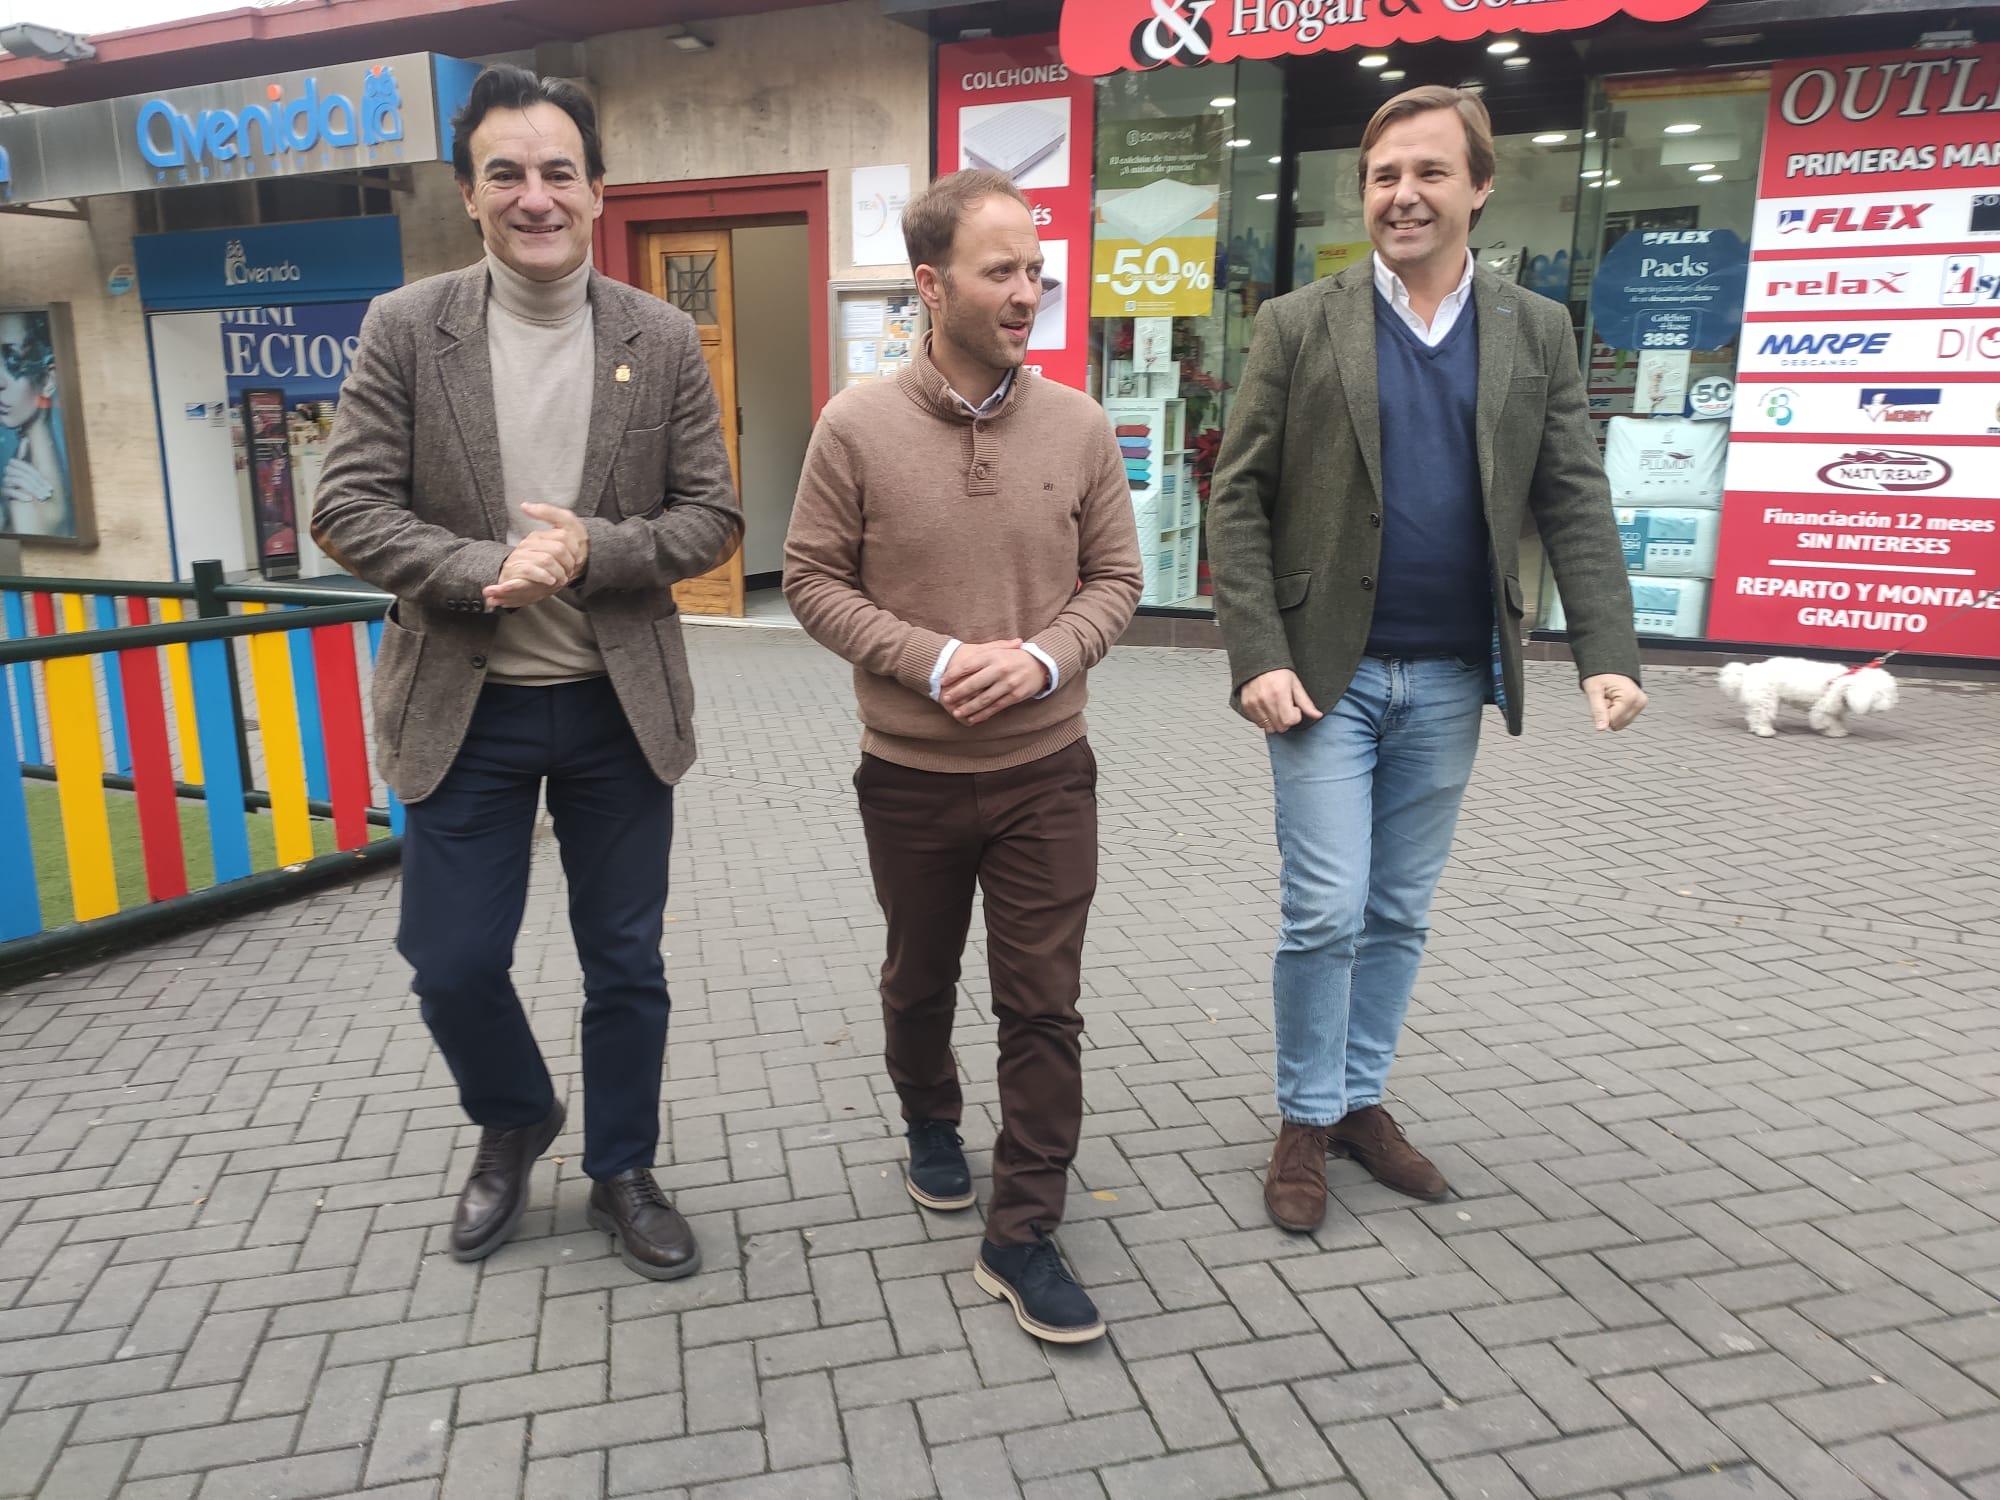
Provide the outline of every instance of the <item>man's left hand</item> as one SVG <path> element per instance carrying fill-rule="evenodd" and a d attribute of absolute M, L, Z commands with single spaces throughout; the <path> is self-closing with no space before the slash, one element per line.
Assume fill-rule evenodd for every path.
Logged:
<path fill-rule="evenodd" d="M 981 653 L 973 670 L 961 674 L 956 671 L 968 648 L 963 646 L 955 654 L 939 699 L 942 705 L 961 723 L 971 725 L 981 723 L 1007 708 L 1029 699 L 1048 686 L 1047 669 L 1034 657 L 1017 645 L 1012 648 Z"/>
<path fill-rule="evenodd" d="M 1648 703 L 1647 695 L 1637 682 L 1621 674 L 1597 674 L 1585 679 L 1582 684 L 1590 707 L 1594 728 L 1599 731 L 1617 731 L 1628 727 L 1644 710 Z"/>

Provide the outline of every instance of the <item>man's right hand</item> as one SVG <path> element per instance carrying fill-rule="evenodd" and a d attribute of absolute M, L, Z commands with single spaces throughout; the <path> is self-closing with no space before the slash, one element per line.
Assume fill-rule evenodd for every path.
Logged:
<path fill-rule="evenodd" d="M 567 586 L 581 562 L 564 530 L 556 526 L 529 533 L 514 549 L 503 564 L 498 580 L 483 591 L 489 608 L 519 608 L 537 603 Z"/>
<path fill-rule="evenodd" d="M 1318 720 L 1323 716 L 1306 692 L 1295 672 L 1289 669 L 1278 669 L 1254 677 L 1244 684 L 1240 693 L 1240 712 L 1268 734 L 1285 732 L 1307 719 Z"/>

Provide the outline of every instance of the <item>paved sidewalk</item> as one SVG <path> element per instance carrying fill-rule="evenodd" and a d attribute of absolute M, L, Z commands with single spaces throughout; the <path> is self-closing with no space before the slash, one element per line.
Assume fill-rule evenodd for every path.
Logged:
<path fill-rule="evenodd" d="M 1844 740 L 1749 737 L 1702 673 L 1660 670 L 1644 727 L 1617 740 L 1590 735 L 1563 667 L 1535 666 L 1527 741 L 1489 732 L 1394 1084 L 1397 1110 L 1463 1196 L 1417 1207 L 1334 1163 L 1338 1203 L 1314 1240 L 1266 1224 L 1274 858 L 1262 742 L 1222 707 L 1219 654 L 1122 650 L 1094 676 L 1093 736 L 1104 771 L 1104 864 L 1086 976 L 1089 1116 L 1064 1245 L 1114 1327 L 1099 1346 L 1048 1352 L 971 1285 L 976 1217 L 927 1218 L 904 1194 L 871 980 L 880 938 L 848 782 L 856 737 L 844 669 L 792 631 L 691 631 L 706 756 L 684 788 L 667 946 L 675 996 L 665 1180 L 698 1227 L 708 1268 L 684 1284 L 638 1283 L 584 1224 L 585 1184 L 561 1139 L 518 1240 L 479 1268 L 447 1259 L 442 1226 L 471 1147 L 392 950 L 397 884 L 386 878 L 0 996 L 0 1496 L 285 1500 L 359 1492 L 386 1500 L 579 1500 L 615 1496 L 1180 1500 L 1275 1493 L 1384 1500 L 2000 1498 L 2000 692 L 1909 684 L 1900 711 Z M 545 842 L 517 968 L 553 1063 L 574 1086 L 576 967 Z M 978 1170 L 993 1136 L 993 1052 L 977 953 L 960 1031 Z"/>

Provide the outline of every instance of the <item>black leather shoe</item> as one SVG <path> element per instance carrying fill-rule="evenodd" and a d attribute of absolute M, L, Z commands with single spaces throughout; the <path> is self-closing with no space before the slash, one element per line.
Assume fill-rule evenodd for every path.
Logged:
<path fill-rule="evenodd" d="M 1019 1327 L 1040 1340 L 1061 1344 L 1085 1343 L 1104 1336 L 1105 1327 L 1090 1297 L 1075 1281 L 1051 1239 L 1040 1233 L 1034 1243 L 1022 1246 L 999 1246 L 984 1239 L 973 1267 L 975 1284 L 992 1297 L 1004 1299 L 1013 1307 Z"/>
<path fill-rule="evenodd" d="M 548 1116 L 538 1124 L 509 1130 L 483 1129 L 475 1160 L 456 1206 L 448 1244 L 453 1258 L 462 1262 L 478 1261 L 493 1253 L 510 1238 L 526 1207 L 530 1169 L 559 1134 L 566 1121 L 565 1107 L 558 1101 Z"/>
<path fill-rule="evenodd" d="M 662 1193 L 649 1170 L 640 1167 L 593 1184 L 587 1213 L 589 1224 L 616 1237 L 621 1259 L 633 1272 L 652 1280 L 674 1280 L 694 1274 L 700 1267 L 700 1251 L 690 1226 Z"/>
<path fill-rule="evenodd" d="M 908 1125 L 908 1167 L 905 1186 L 913 1199 L 928 1209 L 951 1212 L 971 1207 L 976 1202 L 960 1136 L 952 1121 L 925 1119 L 913 1121 Z"/>

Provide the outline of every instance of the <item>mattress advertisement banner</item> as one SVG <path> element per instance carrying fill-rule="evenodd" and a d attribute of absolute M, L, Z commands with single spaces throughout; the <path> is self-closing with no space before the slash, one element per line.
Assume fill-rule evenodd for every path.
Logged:
<path fill-rule="evenodd" d="M 1207 316 L 1212 309 L 1224 132 L 1219 116 L 1107 121 L 1098 138 L 1090 310 L 1096 317 Z"/>
<path fill-rule="evenodd" d="M 1717 639 L 1864 652 L 2000 657 L 2000 597 L 1980 600 L 2000 579 L 2000 210 L 2000 145 L 1994 138 L 1992 106 L 2000 99 L 2000 46 L 1949 52 L 1920 51 L 1782 63 L 1773 74 L 1709 633 Z"/>
<path fill-rule="evenodd" d="M 1000 38 L 941 46 L 938 50 L 938 169 L 942 173 L 966 169 L 996 170 L 1008 176 L 1031 203 L 1044 257 L 1041 304 L 1028 346 L 1027 366 L 1050 379 L 1083 390 L 1088 380 L 1087 322 L 1090 302 L 1074 279 L 1088 273 L 1091 213 L 1091 145 L 1094 129 L 1095 83 L 1062 64 L 1053 34 L 1038 37 Z"/>

